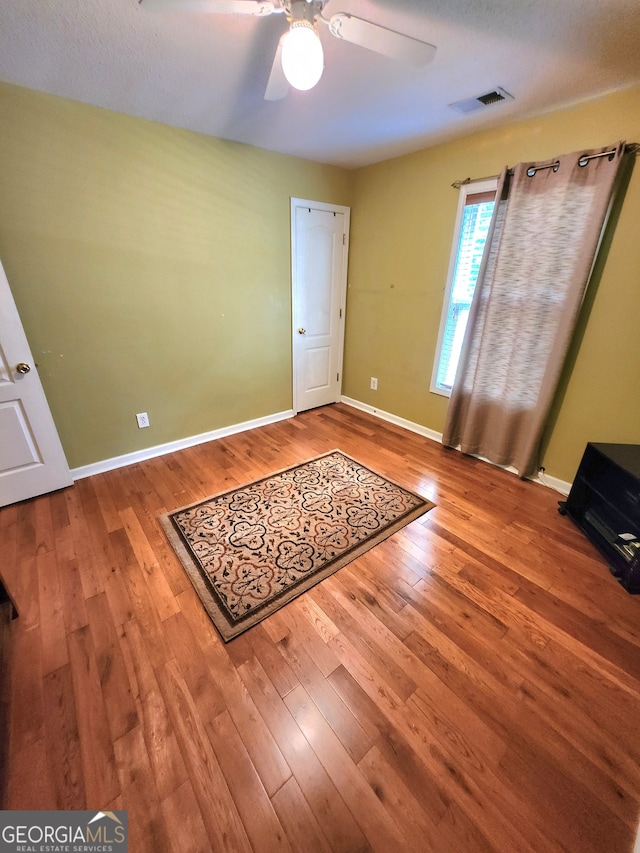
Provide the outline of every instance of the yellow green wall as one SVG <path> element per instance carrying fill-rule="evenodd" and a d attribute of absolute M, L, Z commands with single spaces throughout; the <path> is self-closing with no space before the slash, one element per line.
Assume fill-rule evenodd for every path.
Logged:
<path fill-rule="evenodd" d="M 293 196 L 350 205 L 353 175 L 348 171 L 187 132 L 0 83 L 0 253 L 71 468 L 290 409 L 291 393 L 289 197 Z M 152 427 L 139 431 L 134 414 L 148 411 Z"/>
<path fill-rule="evenodd" d="M 352 206 L 344 385 L 343 394 L 440 432 L 443 427 L 448 399 L 431 393 L 429 387 L 457 202 L 453 180 L 497 174 L 503 166 L 618 141 L 640 141 L 640 88 L 635 88 L 559 112 L 469 136 L 407 156 L 352 172 L 164 126 L 0 83 L 0 253 L 72 468 L 289 409 L 291 402 L 289 197 L 302 197 Z M 587 440 L 640 442 L 640 346 L 636 340 L 640 309 L 640 173 L 636 167 L 580 330 L 545 443 L 544 463 L 549 475 L 571 480 Z M 134 414 L 147 410 L 152 427 L 138 431 Z M 368 390 L 371 375 L 379 377 L 379 391 Z"/>
<path fill-rule="evenodd" d="M 504 166 L 617 142 L 640 142 L 640 88 L 634 88 L 571 108 L 475 135 L 356 171 L 351 222 L 349 283 L 343 394 L 441 433 L 449 400 L 429 391 L 458 197 L 452 181 L 498 174 Z M 544 464 L 548 475 L 571 481 L 587 441 L 640 442 L 640 340 L 640 169 L 635 167 L 596 287 L 585 304 L 587 309 L 544 445 Z M 369 391 L 370 376 L 378 377 L 378 392 Z"/>

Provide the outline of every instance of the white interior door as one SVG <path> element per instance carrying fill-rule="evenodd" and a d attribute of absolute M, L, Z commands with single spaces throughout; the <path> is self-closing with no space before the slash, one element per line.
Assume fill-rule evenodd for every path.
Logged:
<path fill-rule="evenodd" d="M 72 480 L 67 463 L 3 268 L 0 263 L 0 507 L 70 485 Z"/>
<path fill-rule="evenodd" d="M 349 221 L 350 208 L 299 199 L 291 199 L 292 246 L 293 388 L 293 407 L 296 412 L 335 402 L 340 399 L 341 388 L 347 272 Z"/>

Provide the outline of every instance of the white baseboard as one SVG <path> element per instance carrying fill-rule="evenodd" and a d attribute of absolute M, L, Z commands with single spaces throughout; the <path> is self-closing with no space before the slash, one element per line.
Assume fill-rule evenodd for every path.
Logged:
<path fill-rule="evenodd" d="M 561 494 L 565 496 L 569 495 L 571 489 L 572 483 L 544 474 L 540 474 L 532 480 L 553 489 Z"/>
<path fill-rule="evenodd" d="M 292 409 L 281 412 L 166 443 L 86 465 L 71 470 L 73 481 L 112 470 L 210 441 L 291 418 L 295 414 Z M 441 444 L 443 434 L 422 425 L 343 395 L 340 400 L 345 404 Z M 531 479 L 566 496 L 570 491 L 571 483 L 543 474 Z M 516 473 L 513 468 L 507 467 L 506 470 Z"/>
<path fill-rule="evenodd" d="M 122 467 L 207 442 L 215 440 L 241 432 L 285 420 L 294 416 L 293 409 L 281 412 L 214 430 L 163 444 L 154 446 L 72 469 L 70 475 L 76 480 Z"/>
<path fill-rule="evenodd" d="M 383 420 L 440 443 L 442 442 L 442 433 L 437 432 L 424 426 L 388 412 L 373 407 L 369 405 L 348 397 L 342 395 L 341 402 L 352 407 L 375 416 Z"/>
<path fill-rule="evenodd" d="M 383 420 L 435 441 L 442 443 L 442 434 L 416 423 L 348 397 L 342 395 L 341 402 L 359 410 L 366 412 Z M 571 487 L 571 483 L 543 474 L 528 479 L 552 489 L 565 496 L 569 494 Z M 517 470 L 510 466 L 495 466 L 516 474 Z M 490 464 L 496 464 L 482 457 L 477 457 Z"/>

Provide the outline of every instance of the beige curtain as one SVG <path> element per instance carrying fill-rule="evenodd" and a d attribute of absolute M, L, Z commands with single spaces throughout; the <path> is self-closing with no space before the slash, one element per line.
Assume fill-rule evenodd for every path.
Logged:
<path fill-rule="evenodd" d="M 501 174 L 493 215 L 447 415 L 442 444 L 515 468 L 522 478 L 537 472 L 539 444 L 607 217 L 625 147 L 623 143 L 602 149 L 575 153 L 541 163 L 523 163 Z M 611 155 L 593 157 L 608 151 Z"/>

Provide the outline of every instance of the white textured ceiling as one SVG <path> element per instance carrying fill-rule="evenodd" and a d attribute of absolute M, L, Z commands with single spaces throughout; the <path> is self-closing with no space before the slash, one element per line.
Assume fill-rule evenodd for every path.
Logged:
<path fill-rule="evenodd" d="M 261 18 L 190 13 L 150 13 L 133 0 L 2 0 L 0 7 L 0 79 L 124 113 L 327 163 L 355 167 L 386 159 L 486 127 L 561 106 L 640 82 L 640 0 L 328 0 L 324 15 L 344 11 L 437 45 L 434 63 L 420 69 L 405 66 L 321 32 L 325 53 L 325 73 L 316 88 L 306 93 L 291 90 L 284 101 L 266 102 L 263 97 L 277 43 L 287 24 L 283 14 Z M 491 91 L 500 85 L 516 99 L 463 116 L 447 104 Z"/>

